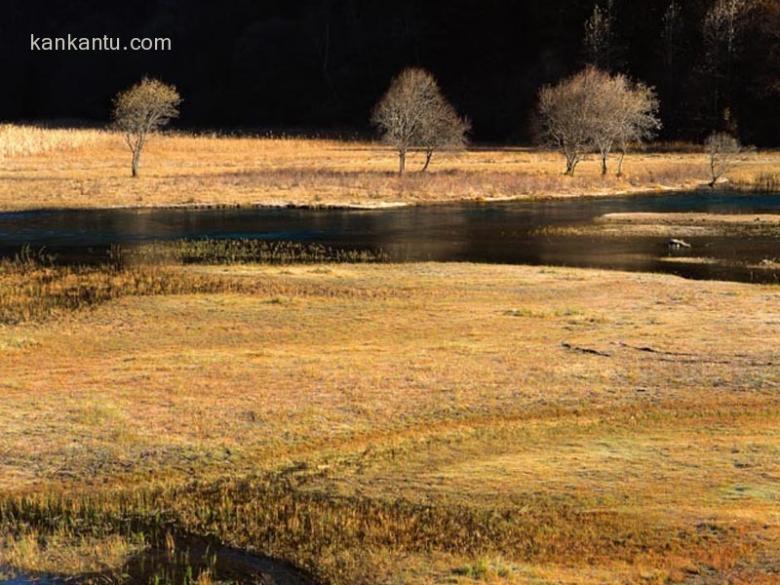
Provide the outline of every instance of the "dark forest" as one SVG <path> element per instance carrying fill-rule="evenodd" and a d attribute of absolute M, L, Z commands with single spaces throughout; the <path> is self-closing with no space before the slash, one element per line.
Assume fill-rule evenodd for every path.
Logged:
<path fill-rule="evenodd" d="M 367 134 L 370 110 L 393 76 L 408 64 L 431 69 L 460 113 L 471 118 L 475 142 L 527 143 L 534 140 L 534 105 L 539 87 L 577 71 L 590 59 L 585 44 L 585 24 L 594 12 L 594 0 L 475 0 L 370 2 L 355 0 L 229 0 L 206 2 L 179 0 L 144 0 L 116 3 L 99 0 L 42 1 L 6 0 L 0 30 L 5 89 L 0 95 L 0 119 L 62 121 L 100 125 L 109 119 L 112 96 L 148 73 L 178 86 L 184 99 L 179 127 Z M 780 1 L 761 1 L 738 20 L 733 38 L 715 38 L 705 29 L 711 0 L 685 0 L 673 11 L 668 0 L 601 2 L 612 18 L 608 67 L 655 86 L 660 98 L 665 140 L 698 140 L 716 128 L 736 131 L 744 143 L 765 146 L 777 145 L 780 129 Z M 30 35 L 48 35 L 170 37 L 171 52 L 30 52 Z"/>

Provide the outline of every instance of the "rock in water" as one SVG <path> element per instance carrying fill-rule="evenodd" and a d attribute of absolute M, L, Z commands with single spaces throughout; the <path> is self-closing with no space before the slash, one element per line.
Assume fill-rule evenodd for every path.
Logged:
<path fill-rule="evenodd" d="M 691 244 L 690 244 L 683 240 L 679 239 L 670 239 L 667 243 L 667 247 L 671 249 L 679 249 L 684 248 L 688 249 L 692 248 Z"/>

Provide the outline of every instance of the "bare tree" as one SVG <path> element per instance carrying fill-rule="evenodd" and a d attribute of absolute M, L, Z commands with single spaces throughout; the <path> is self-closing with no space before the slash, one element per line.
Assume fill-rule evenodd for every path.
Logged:
<path fill-rule="evenodd" d="M 728 58 L 732 58 L 738 53 L 740 37 L 745 27 L 745 19 L 757 4 L 756 0 L 716 0 L 706 14 L 704 22 L 704 39 L 711 57 L 716 57 L 713 53 L 722 48 Z"/>
<path fill-rule="evenodd" d="M 622 172 L 623 157 L 630 144 L 652 138 L 661 125 L 657 116 L 659 104 L 654 90 L 644 84 L 632 82 L 623 74 L 611 75 L 592 67 L 588 67 L 580 73 L 552 87 L 546 86 L 540 91 L 539 106 L 543 131 L 548 142 L 560 150 L 566 158 L 566 173 L 572 176 L 578 163 L 586 152 L 594 150 L 600 155 L 602 175 L 606 175 L 608 168 L 608 159 L 613 149 L 618 148 L 621 153 L 618 174 Z"/>
<path fill-rule="evenodd" d="M 727 172 L 733 168 L 737 156 L 741 151 L 741 146 L 738 140 L 730 134 L 723 132 L 717 132 L 710 135 L 705 142 L 705 153 L 707 154 L 711 179 L 709 186 L 713 189 L 717 183 Z"/>
<path fill-rule="evenodd" d="M 444 102 L 435 112 L 423 130 L 420 142 L 425 154 L 425 163 L 420 172 L 427 171 L 435 151 L 440 150 L 463 150 L 468 143 L 467 135 L 471 128 L 471 124 L 469 120 L 460 116 L 450 104 Z"/>
<path fill-rule="evenodd" d="M 145 77 L 138 83 L 127 90 L 118 94 L 114 101 L 113 117 L 116 127 L 124 133 L 127 144 L 132 153 L 132 159 L 131 168 L 133 177 L 138 177 L 142 151 L 150 134 L 168 124 L 170 120 L 178 117 L 181 98 L 175 87 L 164 83 L 158 80 Z"/>
<path fill-rule="evenodd" d="M 652 138 L 661 125 L 657 116 L 659 103 L 653 89 L 641 83 L 633 83 L 624 75 L 618 74 L 613 76 L 601 75 L 593 85 L 591 98 L 595 101 L 593 108 L 595 113 L 591 129 L 593 146 L 600 155 L 602 176 L 606 175 L 608 170 L 608 158 L 614 148 L 619 148 L 620 154 L 617 176 L 622 175 L 622 165 L 626 151 L 630 145 Z"/>
<path fill-rule="evenodd" d="M 660 93 L 665 96 L 665 108 L 664 117 L 671 126 L 679 129 L 690 122 L 691 109 L 684 104 L 684 97 L 687 92 L 686 84 L 680 84 L 681 76 L 687 75 L 689 66 L 694 57 L 690 52 L 690 40 L 686 32 L 686 21 L 682 3 L 678 0 L 671 0 L 663 14 L 659 41 L 656 49 L 661 67 L 657 77 L 660 88 Z"/>
<path fill-rule="evenodd" d="M 539 91 L 538 109 L 543 135 L 548 144 L 558 149 L 566 158 L 566 175 L 573 175 L 578 164 L 586 152 L 592 148 L 594 129 L 598 122 L 599 112 L 596 88 L 610 78 L 607 74 L 591 66 L 554 86 L 545 86 Z"/>
<path fill-rule="evenodd" d="M 453 108 L 443 96 L 434 77 L 424 69 L 416 68 L 408 68 L 393 80 L 387 92 L 375 107 L 372 116 L 372 121 L 379 129 L 385 142 L 392 145 L 399 153 L 399 174 L 405 173 L 407 152 L 414 149 L 424 150 L 426 154 L 426 162 L 423 170 L 427 170 L 435 150 L 443 148 L 453 148 L 465 146 L 465 136 L 470 126 L 466 120 L 459 117 Z"/>
<path fill-rule="evenodd" d="M 621 137 L 630 102 L 630 95 L 629 82 L 625 76 L 619 75 L 613 77 L 601 72 L 597 72 L 595 81 L 590 88 L 591 94 L 589 98 L 593 103 L 592 109 L 593 113 L 589 137 L 593 147 L 599 155 L 601 163 L 601 175 L 606 176 L 608 169 L 608 158 L 614 147 Z"/>
<path fill-rule="evenodd" d="M 668 6 L 663 16 L 662 23 L 662 28 L 660 37 L 661 43 L 660 49 L 663 63 L 666 68 L 672 68 L 678 60 L 682 57 L 681 52 L 682 44 L 684 36 L 684 26 L 681 7 L 676 0 L 673 0 Z"/>
<path fill-rule="evenodd" d="M 703 36 L 705 51 L 705 64 L 713 85 L 712 92 L 712 106 L 714 114 L 719 115 L 724 106 L 730 105 L 733 88 L 734 70 L 750 15 L 758 4 L 757 0 L 715 0 L 705 15 L 703 25 Z"/>
<path fill-rule="evenodd" d="M 604 6 L 598 1 L 594 6 L 593 12 L 585 23 L 584 44 L 587 64 L 609 71 L 614 64 L 613 59 L 615 49 L 614 42 L 614 0 L 607 0 Z"/>
<path fill-rule="evenodd" d="M 631 83 L 626 79 L 619 110 L 614 113 L 616 133 L 615 144 L 619 151 L 617 176 L 622 176 L 623 162 L 628 149 L 633 146 L 640 145 L 644 142 L 653 139 L 662 126 L 658 115 L 660 103 L 654 89 L 642 83 Z M 602 169 L 606 171 L 606 160 Z"/>

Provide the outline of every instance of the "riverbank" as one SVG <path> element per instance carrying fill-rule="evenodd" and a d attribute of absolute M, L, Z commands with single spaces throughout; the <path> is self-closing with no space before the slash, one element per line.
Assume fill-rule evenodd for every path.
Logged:
<path fill-rule="evenodd" d="M 741 583 L 772 583 L 780 570 L 779 474 L 780 292 L 776 286 L 690 281 L 671 276 L 539 267 L 423 263 L 400 265 L 363 264 L 174 266 L 120 271 L 113 281 L 69 273 L 49 293 L 66 301 L 74 290 L 84 291 L 84 302 L 0 326 L 0 421 L 0 520 L 6 525 L 4 547 L 15 551 L 10 521 L 43 531 L 66 525 L 77 544 L 80 530 L 108 537 L 131 517 L 160 521 L 293 562 L 328 583 L 629 583 L 694 582 L 697 577 Z M 29 278 L 29 294 L 48 295 Z M 22 290 L 12 273 L 8 286 Z"/>
<path fill-rule="evenodd" d="M 645 237 L 674 238 L 685 237 L 780 237 L 780 214 L 755 214 L 745 213 L 739 214 L 674 212 L 668 213 L 642 212 L 607 213 L 599 217 L 590 225 L 560 226 L 544 228 L 543 233 L 550 236 L 578 236 L 623 238 L 640 236 Z"/>
<path fill-rule="evenodd" d="M 429 173 L 411 172 L 402 177 L 395 174 L 397 159 L 392 151 L 378 144 L 310 139 L 235 138 L 175 135 L 153 137 L 144 152 L 141 179 L 129 178 L 129 153 L 120 135 L 108 132 L 86 131 L 40 131 L 25 149 L 17 146 L 0 158 L 0 211 L 61 208 L 289 206 L 359 208 L 367 209 L 464 201 L 496 201 L 558 197 L 600 196 L 693 189 L 707 183 L 706 160 L 702 153 L 635 153 L 626 158 L 623 178 L 601 177 L 596 159 L 582 162 L 575 177 L 562 176 L 562 158 L 556 153 L 520 148 L 475 148 L 463 153 L 437 153 Z M 775 182 L 780 169 L 780 152 L 761 152 L 744 154 L 730 177 L 737 185 L 751 188 Z M 422 163 L 422 155 L 410 155 L 411 170 Z M 48 141 L 46 132 L 61 132 Z"/>

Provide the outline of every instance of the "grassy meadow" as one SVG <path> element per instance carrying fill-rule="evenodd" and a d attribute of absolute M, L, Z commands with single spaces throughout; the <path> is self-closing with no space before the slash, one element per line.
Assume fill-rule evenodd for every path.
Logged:
<path fill-rule="evenodd" d="M 522 198 L 616 194 L 699 187 L 708 181 L 706 157 L 692 146 L 671 152 L 642 152 L 627 155 L 623 178 L 599 176 L 599 164 L 593 156 L 579 165 L 575 178 L 563 176 L 563 158 L 557 153 L 524 148 L 474 148 L 462 153 L 436 153 L 429 173 L 413 172 L 423 165 L 424 154 L 410 155 L 408 174 L 398 177 L 396 153 L 376 143 L 317 139 L 202 136 L 169 134 L 153 137 L 144 150 L 140 180 L 130 178 L 130 153 L 120 133 L 92 130 L 50 130 L 6 125 L 0 127 L 0 210 L 48 208 L 188 206 L 209 205 L 278 205 L 375 207 L 470 200 L 483 201 Z M 736 185 L 751 189 L 777 189 L 780 154 L 774 151 L 743 154 L 729 177 Z"/>
<path fill-rule="evenodd" d="M 366 264 L 360 263 L 192 264 L 164 263 L 77 269 L 56 268 L 31 261 L 4 263 L 0 269 L 0 421 L 0 566 L 72 574 L 115 568 L 167 529 L 186 530 L 294 562 L 324 583 L 569 583 L 775 583 L 780 569 L 780 291 L 778 287 L 684 280 L 669 276 L 555 268 L 461 264 Z"/>
<path fill-rule="evenodd" d="M 427 263 L 392 264 L 380 253 L 337 251 L 314 244 L 200 241 L 150 245 L 132 252 L 113 248 L 102 266 L 58 266 L 27 248 L 14 260 L 0 260 L 0 574 L 92 576 L 95 583 L 119 582 L 127 560 L 148 548 L 173 550 L 177 534 L 193 534 L 290 562 L 324 585 L 432 584 L 771 584 L 780 576 L 780 287 L 687 280 L 671 276 L 563 268 Z M 596 160 L 583 161 L 575 178 L 562 176 L 562 158 L 555 153 L 516 148 L 480 148 L 436 155 L 431 172 L 397 176 L 395 153 L 375 144 L 315 139 L 156 135 L 144 152 L 140 179 L 129 178 L 129 152 L 116 132 L 0 126 L 0 210 L 134 206 L 294 205 L 375 207 L 455 201 L 614 194 L 697 187 L 707 182 L 705 156 L 692 152 L 647 152 L 628 155 L 623 178 L 600 177 Z M 595 235 L 761 234 L 777 230 L 777 216 L 744 217 L 691 214 L 612 214 L 593 225 Z M 728 177 L 737 188 L 776 190 L 780 153 L 744 153 Z M 207 570 L 186 583 L 212 584 Z"/>

